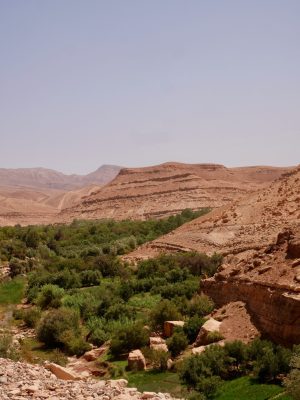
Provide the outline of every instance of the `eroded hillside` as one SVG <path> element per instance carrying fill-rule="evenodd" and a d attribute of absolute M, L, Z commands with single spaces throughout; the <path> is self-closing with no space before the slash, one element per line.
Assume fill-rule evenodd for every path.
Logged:
<path fill-rule="evenodd" d="M 75 218 L 92 219 L 110 218 L 119 219 L 138 219 L 159 218 L 177 213 L 186 208 L 197 210 L 205 207 L 218 208 L 228 204 L 232 201 L 267 185 L 289 169 L 285 168 L 261 167 L 227 168 L 221 165 L 211 164 L 191 164 L 167 163 L 161 165 L 143 168 L 122 169 L 118 175 L 112 182 L 86 198 L 79 204 L 72 208 L 63 211 L 60 217 L 61 222 L 69 222 Z"/>

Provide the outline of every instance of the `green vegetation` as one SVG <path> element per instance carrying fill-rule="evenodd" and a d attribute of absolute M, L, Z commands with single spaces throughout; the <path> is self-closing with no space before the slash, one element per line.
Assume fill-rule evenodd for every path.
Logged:
<path fill-rule="evenodd" d="M 282 374 L 286 374 L 290 369 L 289 365 L 292 355 L 291 351 L 283 347 L 267 341 L 256 339 L 248 345 L 246 345 L 239 341 L 228 343 L 223 347 L 216 345 L 210 346 L 201 354 L 185 358 L 181 366 L 180 373 L 181 380 L 190 388 L 203 394 L 208 398 L 214 398 L 220 389 L 224 387 L 224 381 L 230 381 L 238 377 L 247 376 L 252 375 L 256 379 L 255 383 L 280 383 L 279 379 Z M 234 383 L 231 387 L 235 390 Z"/>
<path fill-rule="evenodd" d="M 161 330 L 166 319 L 189 319 L 196 316 L 201 317 L 214 308 L 211 300 L 204 296 L 196 295 L 199 288 L 199 277 L 212 275 L 221 263 L 223 259 L 216 254 L 209 258 L 206 254 L 191 253 L 168 255 L 162 255 L 157 258 L 140 262 L 135 268 L 123 263 L 119 256 L 134 249 L 138 245 L 155 238 L 208 211 L 206 209 L 195 213 L 187 209 L 179 215 L 170 217 L 164 220 L 142 221 L 75 221 L 70 225 L 58 225 L 27 227 L 8 227 L 0 228 L 0 259 L 9 263 L 12 280 L 2 285 L 2 299 L 10 304 L 19 302 L 24 294 L 33 307 L 27 310 L 15 310 L 14 319 L 23 320 L 27 326 L 36 328 L 38 339 L 49 349 L 57 348 L 69 354 L 81 355 L 91 344 L 100 345 L 111 339 L 111 353 L 115 356 L 148 344 L 149 332 L 142 328 L 146 325 Z M 190 339 L 182 332 L 180 342 L 176 336 L 170 341 L 173 355 L 177 353 L 176 347 L 184 349 Z M 26 277 L 26 294 L 24 291 L 25 275 Z"/>
<path fill-rule="evenodd" d="M 277 394 L 281 400 L 299 397 L 299 375 L 300 367 L 298 349 L 291 360 L 291 351 L 266 341 L 257 340 L 247 346 L 238 341 L 222 346 L 213 345 L 200 355 L 190 356 L 189 344 L 193 343 L 207 315 L 213 310 L 214 305 L 211 299 L 204 295 L 199 295 L 200 278 L 212 276 L 223 261 L 218 253 L 211 256 L 194 252 L 165 255 L 142 261 L 133 266 L 125 264 L 120 257 L 146 241 L 154 239 L 207 211 L 196 213 L 186 210 L 180 215 L 157 221 L 75 221 L 70 225 L 41 226 L 37 227 L 10 227 L 0 228 L 0 260 L 10 263 L 11 279 L 0 285 L 0 305 L 6 308 L 6 316 L 10 318 L 15 304 L 19 304 L 24 295 L 28 298 L 29 309 L 15 309 L 13 314 L 16 324 L 23 322 L 27 327 L 36 329 L 37 339 L 25 339 L 21 345 L 20 356 L 29 362 L 41 362 L 47 359 L 65 365 L 67 355 L 81 355 L 93 345 L 99 346 L 110 340 L 110 350 L 105 359 L 97 360 L 107 371 L 106 377 L 127 377 L 129 385 L 145 391 L 169 392 L 176 397 L 188 396 L 193 400 L 208 399 L 222 400 L 231 399 L 272 399 Z M 149 349 L 149 337 L 151 330 L 161 333 L 165 320 L 184 320 L 184 328 L 176 328 L 167 342 L 169 353 Z M 125 372 L 125 359 L 130 350 L 141 348 L 152 370 L 141 372 Z M 0 356 L 14 358 L 19 357 L 13 350 L 10 336 L 2 335 L 0 339 Z M 285 385 L 290 398 L 284 392 L 279 377 L 287 374 Z M 175 360 L 171 371 L 167 370 L 170 356 Z M 210 338 L 211 342 L 220 340 L 221 336 L 213 334 Z M 182 353 L 185 359 L 180 360 Z"/>
<path fill-rule="evenodd" d="M 284 389 L 278 385 L 270 384 L 262 384 L 256 380 L 249 377 L 242 377 L 237 379 L 230 381 L 224 383 L 221 387 L 218 394 L 213 398 L 216 400 L 262 400 L 271 399 L 286 400 L 289 398 L 283 395 Z M 283 396 L 278 396 L 281 392 Z"/>
<path fill-rule="evenodd" d="M 287 376 L 285 380 L 285 385 L 287 389 L 288 394 L 292 397 L 291 398 L 296 400 L 300 398 L 300 346 L 298 345 L 299 346 L 295 346 L 293 355 L 290 362 L 291 369 L 290 373 Z"/>
<path fill-rule="evenodd" d="M 177 398 L 181 398 L 182 392 L 182 387 L 177 374 L 170 372 L 162 372 L 164 373 L 153 371 L 140 371 L 142 372 L 130 373 L 126 374 L 126 379 L 128 379 L 128 386 L 132 387 L 136 387 L 140 391 L 145 391 L 166 392 L 171 394 Z"/>
<path fill-rule="evenodd" d="M 24 293 L 25 279 L 22 277 L 18 277 L 8 281 L 0 284 L 0 305 L 3 305 L 16 304 L 20 303 L 24 295 Z"/>

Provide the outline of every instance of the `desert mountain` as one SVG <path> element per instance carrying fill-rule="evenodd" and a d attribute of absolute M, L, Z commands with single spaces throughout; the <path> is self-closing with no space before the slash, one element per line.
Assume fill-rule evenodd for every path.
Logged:
<path fill-rule="evenodd" d="M 26 225 L 31 224 L 50 223 L 54 221 L 56 214 L 65 207 L 71 207 L 82 199 L 101 187 L 115 177 L 121 167 L 103 165 L 96 171 L 84 176 L 76 175 L 66 175 L 56 171 L 41 168 L 25 169 L 0 169 L 0 225 L 12 225 L 19 224 Z"/>
<path fill-rule="evenodd" d="M 300 343 L 300 166 L 279 178 L 268 187 L 220 209 L 215 210 L 209 214 L 191 222 L 163 237 L 147 245 L 143 246 L 126 258 L 130 260 L 152 256 L 162 252 L 186 250 L 195 250 L 209 253 L 218 252 L 226 255 L 224 264 L 215 276 L 202 281 L 202 291 L 211 296 L 217 305 L 222 305 L 238 301 L 244 302 L 253 320 L 260 331 L 278 342 L 282 342 L 286 344 Z"/>
<path fill-rule="evenodd" d="M 75 175 L 77 174 L 67 175 L 54 170 L 42 168 L 31 168 L 9 169 L 0 168 L 0 186 L 17 187 L 23 187 L 51 189 L 65 190 L 69 190 L 93 184 L 94 185 L 103 185 L 109 182 L 117 175 L 121 168 L 117 166 L 109 165 L 104 165 L 95 171 L 86 175 Z"/>
<path fill-rule="evenodd" d="M 91 195 L 84 198 L 82 202 L 72 208 L 66 209 L 61 213 L 61 221 L 68 222 L 75 218 L 94 219 L 109 218 L 120 219 L 136 219 L 159 218 L 175 214 L 186 208 L 197 210 L 204 207 L 219 208 L 256 190 L 265 187 L 289 169 L 288 168 L 258 167 L 227 168 L 223 165 L 211 164 L 182 164 L 173 162 L 151 167 L 122 169 L 114 180 Z"/>

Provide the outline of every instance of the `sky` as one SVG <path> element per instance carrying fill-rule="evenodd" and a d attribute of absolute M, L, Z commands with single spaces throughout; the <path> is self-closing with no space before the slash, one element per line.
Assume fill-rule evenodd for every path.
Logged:
<path fill-rule="evenodd" d="M 300 0 L 35 0 L 0 0 L 0 168 L 39 167 L 53 168 L 66 173 L 89 173 L 104 163 L 131 167 L 151 165 L 169 161 L 196 163 L 214 162 L 230 166 L 255 165 L 294 165 L 300 162 Z"/>

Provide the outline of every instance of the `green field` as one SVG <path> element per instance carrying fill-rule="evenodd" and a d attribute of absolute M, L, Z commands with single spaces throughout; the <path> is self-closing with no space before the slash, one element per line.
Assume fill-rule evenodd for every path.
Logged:
<path fill-rule="evenodd" d="M 171 394 L 175 397 L 179 398 L 182 397 L 182 387 L 179 380 L 179 376 L 175 373 L 169 372 L 163 372 L 163 373 L 151 371 L 144 371 L 140 372 L 133 372 L 127 373 L 126 378 L 128 381 L 128 387 L 136 387 L 140 391 L 166 392 Z"/>
<path fill-rule="evenodd" d="M 218 395 L 213 399 L 218 400 L 266 400 L 270 399 L 287 400 L 292 400 L 290 397 L 284 394 L 284 389 L 278 385 L 266 384 L 260 384 L 255 380 L 248 377 L 243 377 L 224 383 L 224 384 L 219 391 Z"/>
<path fill-rule="evenodd" d="M 11 280 L 0 284 L 0 305 L 3 305 L 16 304 L 20 303 L 22 299 L 24 294 L 25 280 L 23 277 L 17 277 Z"/>

